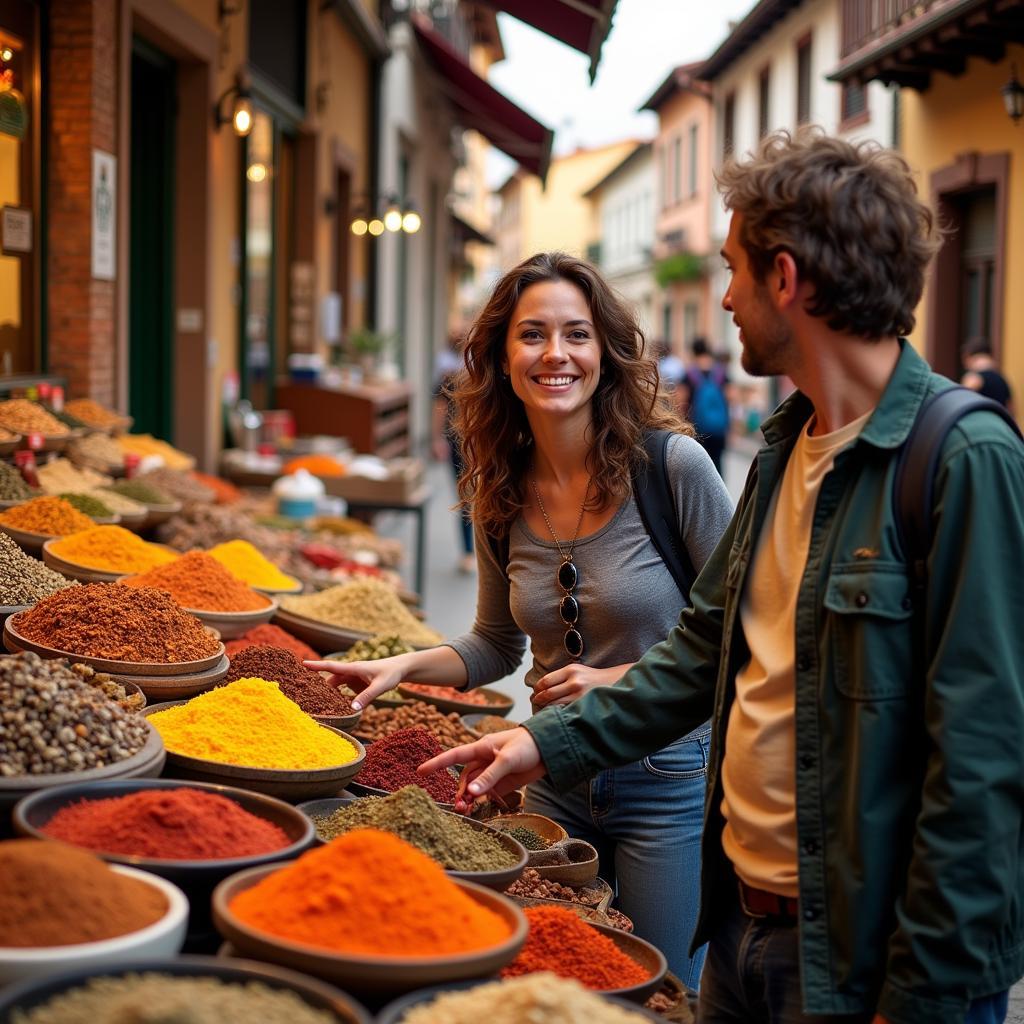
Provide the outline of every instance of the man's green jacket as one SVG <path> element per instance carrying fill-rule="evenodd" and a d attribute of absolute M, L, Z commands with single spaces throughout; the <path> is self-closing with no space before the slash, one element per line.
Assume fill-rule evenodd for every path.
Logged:
<path fill-rule="evenodd" d="M 961 1022 L 970 999 L 1006 989 L 1024 973 L 1024 449 L 1007 425 L 988 412 L 968 413 L 943 446 L 937 481 L 925 608 L 914 609 L 905 560 L 896 538 L 891 500 L 895 461 L 924 398 L 949 384 L 902 341 L 902 353 L 882 399 L 855 442 L 838 455 L 819 492 L 797 606 L 795 642 L 795 777 L 800 893 L 800 962 L 805 1012 L 823 1014 L 877 1012 L 896 1024 Z M 738 612 L 745 580 L 774 489 L 812 406 L 798 391 L 764 424 L 765 441 L 729 529 L 692 589 L 693 603 L 665 641 L 652 648 L 615 686 L 597 688 L 572 705 L 545 711 L 527 722 L 555 787 L 564 790 L 608 767 L 636 761 L 714 717 L 703 845 L 702 908 L 694 945 L 712 938 L 725 888 L 735 883 L 721 846 L 721 770 L 736 674 L 750 657 Z M 924 651 L 914 651 L 915 618 L 924 614 Z"/>

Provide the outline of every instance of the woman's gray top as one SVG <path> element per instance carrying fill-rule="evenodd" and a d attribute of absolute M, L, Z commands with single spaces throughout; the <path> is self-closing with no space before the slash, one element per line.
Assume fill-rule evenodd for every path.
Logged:
<path fill-rule="evenodd" d="M 663 640 L 677 621 L 684 603 L 676 585 L 649 536 L 631 495 L 606 525 L 593 534 L 577 539 L 572 556 L 580 577 L 575 593 L 581 609 L 577 626 L 585 640 L 582 663 L 599 669 L 636 661 L 654 644 Z M 561 561 L 554 539 L 535 536 L 520 515 L 510 529 L 508 567 L 499 565 L 490 542 L 478 529 L 475 536 L 479 577 L 476 621 L 470 632 L 448 643 L 466 663 L 469 688 L 492 682 L 513 672 L 522 660 L 525 636 L 531 639 L 532 665 L 525 680 L 531 686 L 545 674 L 573 662 L 563 647 L 564 626 L 557 610 L 562 593 L 555 577 Z M 682 539 L 698 573 L 718 543 L 732 515 L 732 501 L 709 456 L 696 440 L 679 434 L 668 441 L 667 464 Z"/>

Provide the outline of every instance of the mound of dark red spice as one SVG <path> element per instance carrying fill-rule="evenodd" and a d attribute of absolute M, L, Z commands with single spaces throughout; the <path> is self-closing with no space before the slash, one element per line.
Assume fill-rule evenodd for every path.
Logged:
<path fill-rule="evenodd" d="M 355 781 L 360 784 L 393 792 L 407 785 L 417 785 L 424 789 L 439 803 L 453 803 L 457 790 L 457 779 L 445 769 L 426 776 L 419 776 L 416 770 L 420 764 L 441 753 L 442 749 L 437 739 L 426 729 L 415 727 L 400 730 L 375 742 L 368 748 L 363 767 Z"/>

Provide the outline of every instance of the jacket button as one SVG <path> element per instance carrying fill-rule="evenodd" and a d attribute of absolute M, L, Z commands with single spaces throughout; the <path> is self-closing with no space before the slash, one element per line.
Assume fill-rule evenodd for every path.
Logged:
<path fill-rule="evenodd" d="M 805 907 L 803 910 L 803 918 L 808 921 L 813 921 L 817 919 L 818 914 L 816 909 L 812 907 Z"/>
<path fill-rule="evenodd" d="M 862 608 L 866 606 L 869 602 L 869 598 L 866 592 L 860 591 L 855 598 L 855 603 L 857 607 Z"/>
<path fill-rule="evenodd" d="M 798 760 L 799 767 L 804 770 L 808 770 L 813 766 L 814 760 L 812 756 L 808 754 L 801 754 Z"/>
<path fill-rule="evenodd" d="M 797 669 L 802 672 L 808 670 L 810 666 L 810 659 L 805 655 L 801 655 L 797 658 L 796 665 Z"/>

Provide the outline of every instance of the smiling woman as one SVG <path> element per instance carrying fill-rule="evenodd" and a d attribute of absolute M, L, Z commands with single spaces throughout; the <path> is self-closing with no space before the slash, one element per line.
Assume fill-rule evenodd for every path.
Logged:
<path fill-rule="evenodd" d="M 658 376 L 634 317 L 591 265 L 562 253 L 542 253 L 507 272 L 469 333 L 454 395 L 456 431 L 465 462 L 459 493 L 473 517 L 480 584 L 473 631 L 442 647 L 373 662 L 313 663 L 345 677 L 364 704 L 402 681 L 475 687 L 513 672 L 523 657 L 524 637 L 530 639 L 532 664 L 527 676 L 535 709 L 570 703 L 595 687 L 614 685 L 649 646 L 665 638 L 689 595 L 656 549 L 634 497 L 634 480 L 660 480 L 684 552 L 696 570 L 703 566 L 731 516 L 729 497 L 709 458 L 658 394 Z M 708 730 L 706 725 L 650 759 L 607 772 L 570 794 L 557 794 L 544 780 L 529 787 L 527 805 L 599 848 L 602 876 L 618 886 L 622 910 L 635 922 L 636 932 L 665 950 L 674 971 L 696 988 L 703 956 L 690 957 L 687 948 L 695 917 Z M 652 432 L 664 441 L 664 476 L 648 469 L 645 441 Z"/>

